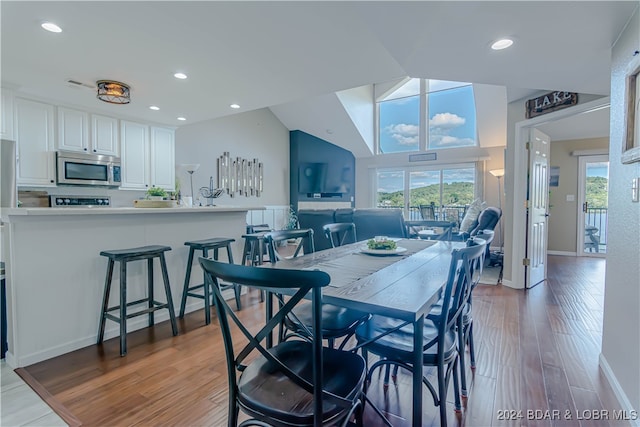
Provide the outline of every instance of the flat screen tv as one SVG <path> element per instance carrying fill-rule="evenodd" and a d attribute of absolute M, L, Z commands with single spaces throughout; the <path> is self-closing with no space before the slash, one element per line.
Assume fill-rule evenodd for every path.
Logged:
<path fill-rule="evenodd" d="M 299 193 L 322 193 L 326 192 L 327 175 L 328 167 L 328 163 L 301 163 L 299 167 L 298 187 Z"/>

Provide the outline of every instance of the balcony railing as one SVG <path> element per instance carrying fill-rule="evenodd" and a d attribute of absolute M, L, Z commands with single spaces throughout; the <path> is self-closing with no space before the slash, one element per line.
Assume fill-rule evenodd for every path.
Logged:
<path fill-rule="evenodd" d="M 450 221 L 454 221 L 459 225 L 468 206 L 450 205 L 439 206 L 434 207 L 435 217 L 436 220 Z M 407 220 L 422 220 L 423 218 L 421 214 L 419 206 L 409 206 L 409 214 Z M 403 206 L 387 205 L 382 205 L 380 204 L 376 207 L 387 209 L 403 209 Z"/>
<path fill-rule="evenodd" d="M 608 208 L 593 208 L 589 207 L 585 213 L 585 225 L 588 226 L 595 227 L 598 229 L 600 252 L 605 252 L 606 248 L 607 240 L 607 230 L 608 212 Z"/>

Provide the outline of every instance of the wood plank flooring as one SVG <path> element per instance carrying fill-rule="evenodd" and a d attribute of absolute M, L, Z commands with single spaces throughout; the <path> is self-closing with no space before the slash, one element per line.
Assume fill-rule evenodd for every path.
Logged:
<path fill-rule="evenodd" d="M 619 405 L 598 366 L 602 326 L 605 259 L 549 256 L 549 280 L 525 292 L 500 286 L 477 286 L 474 295 L 474 327 L 477 367 L 474 372 L 468 368 L 469 398 L 464 400 L 463 413 L 454 413 L 452 386 L 448 395 L 449 425 L 464 426 L 592 426 L 625 425 L 611 420 L 588 420 L 593 411 L 601 409 L 620 410 Z M 211 325 L 205 326 L 202 310 L 187 315 L 179 324 L 180 334 L 173 338 L 168 322 L 135 332 L 128 335 L 128 356 L 120 358 L 117 338 L 107 341 L 101 346 L 93 346 L 18 370 L 28 382 L 34 383 L 73 416 L 73 425 L 100 426 L 221 426 L 226 424 L 227 398 L 227 376 L 223 348 L 215 314 Z M 387 414 L 394 426 L 409 426 L 411 422 L 410 375 L 401 372 L 396 384 L 384 393 L 381 378 L 375 376 L 369 390 L 372 401 Z M 263 308 L 257 291 L 250 291 L 243 299 L 239 316 L 245 321 L 258 323 L 262 317 Z M 439 425 L 438 411 L 426 389 L 424 395 L 424 426 Z M 370 408 L 365 414 L 366 426 L 383 425 Z"/>

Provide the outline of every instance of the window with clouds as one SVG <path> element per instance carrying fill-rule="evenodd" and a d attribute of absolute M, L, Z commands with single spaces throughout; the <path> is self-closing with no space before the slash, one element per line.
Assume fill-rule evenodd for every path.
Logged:
<path fill-rule="evenodd" d="M 437 149 L 477 146 L 475 102 L 472 85 L 468 83 L 434 80 L 411 79 L 390 93 L 378 101 L 378 136 L 379 154 Z M 421 135 L 421 128 L 427 129 Z"/>

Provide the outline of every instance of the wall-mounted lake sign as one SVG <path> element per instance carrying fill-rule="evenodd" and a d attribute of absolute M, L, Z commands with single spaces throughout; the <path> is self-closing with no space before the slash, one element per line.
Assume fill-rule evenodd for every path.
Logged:
<path fill-rule="evenodd" d="M 578 93 L 559 91 L 554 91 L 544 95 L 531 99 L 526 102 L 526 118 L 531 118 L 568 107 L 576 105 L 578 101 Z"/>

